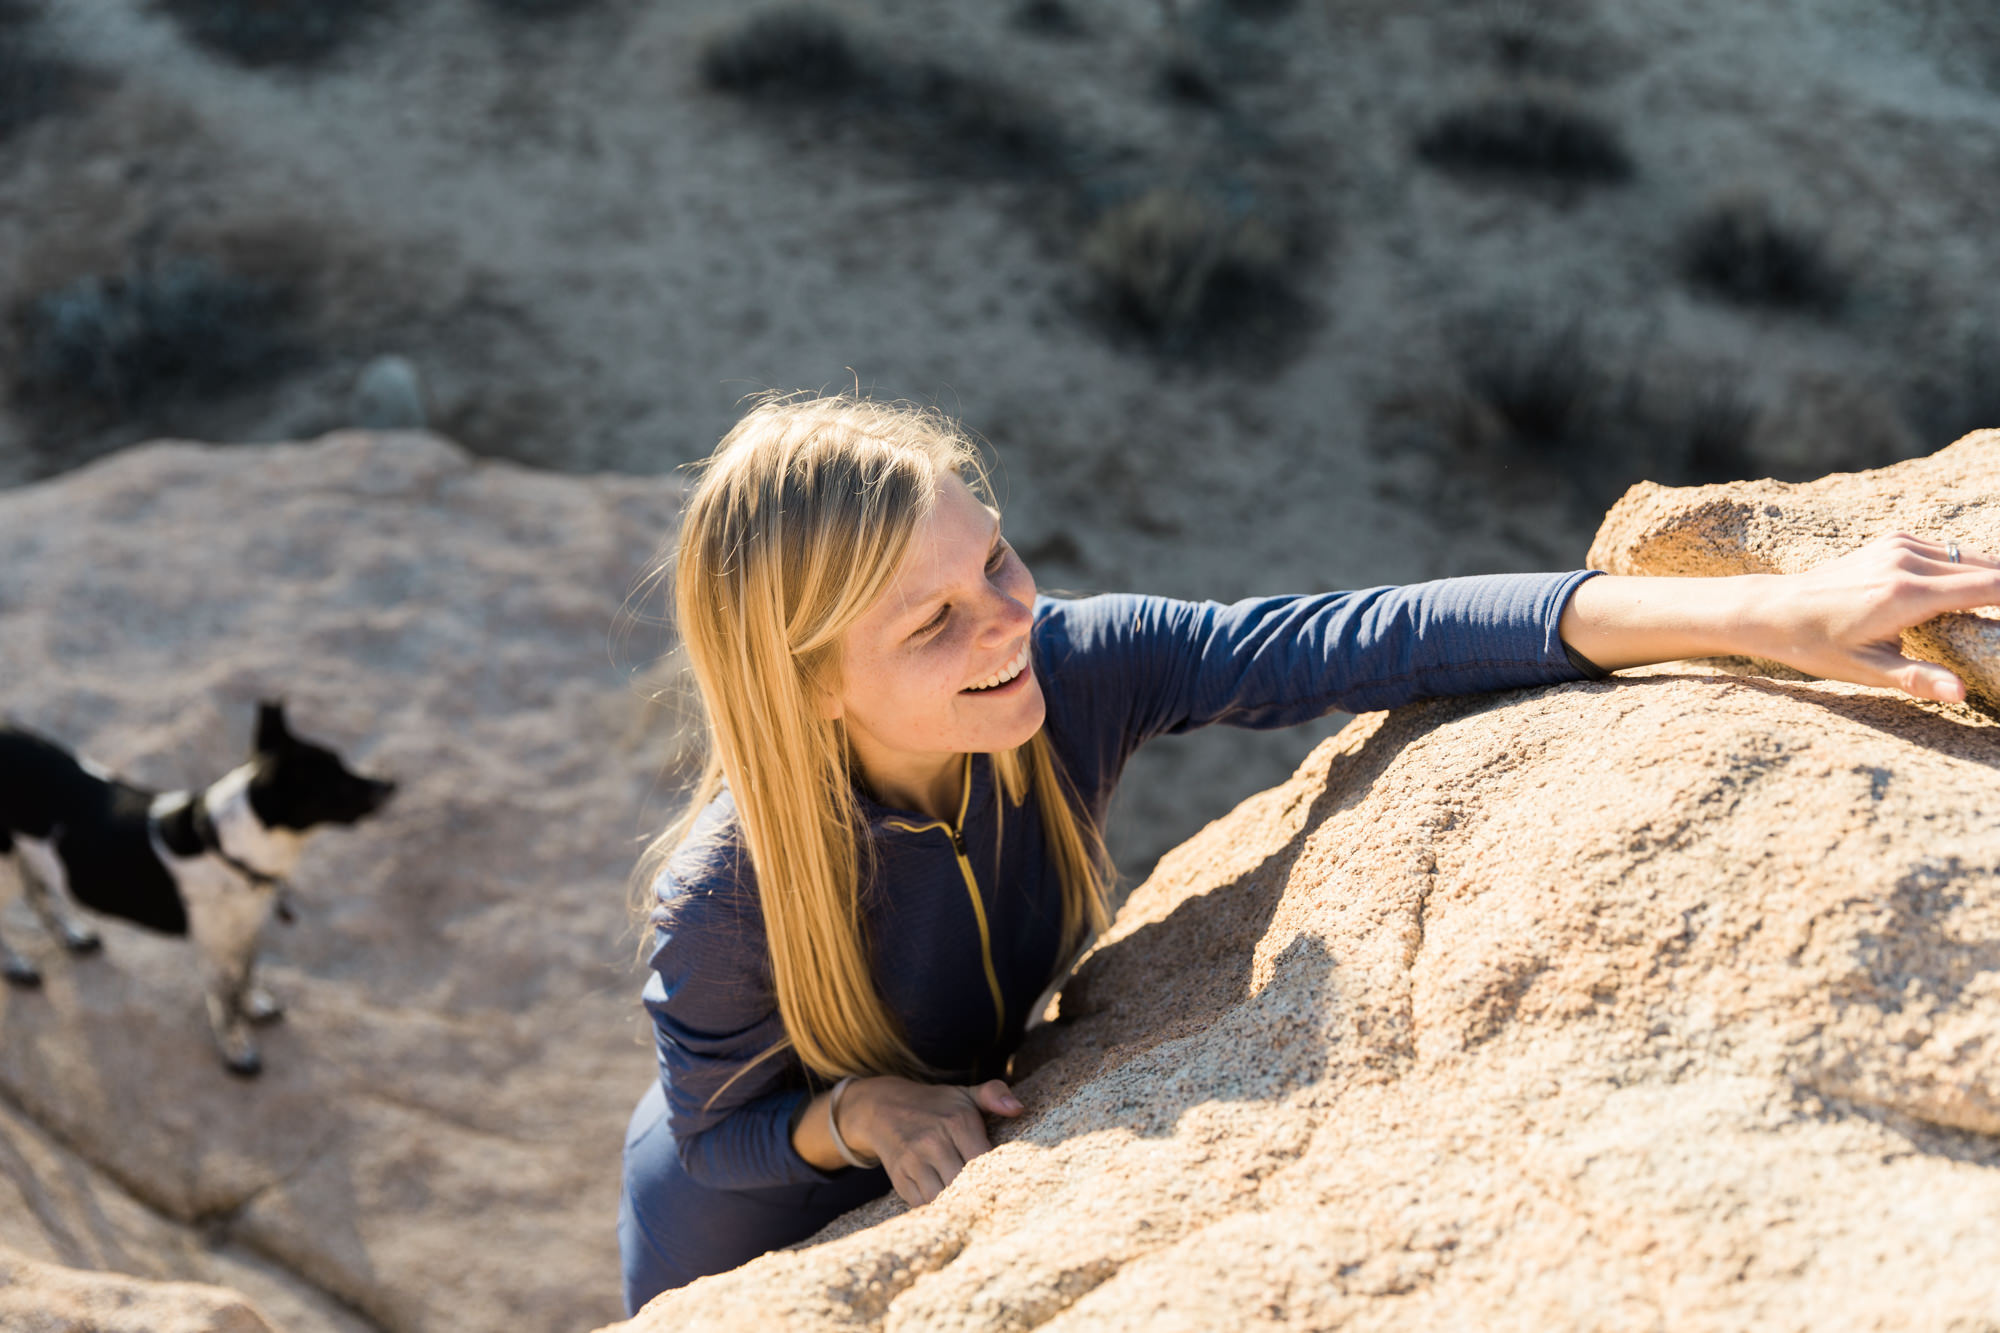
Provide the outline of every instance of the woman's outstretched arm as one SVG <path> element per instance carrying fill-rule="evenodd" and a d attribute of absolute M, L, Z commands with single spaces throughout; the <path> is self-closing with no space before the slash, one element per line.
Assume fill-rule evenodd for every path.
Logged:
<path fill-rule="evenodd" d="M 1780 662 L 1817 677 L 1901 690 L 1919 698 L 1960 703 L 1966 687 L 1948 668 L 1902 656 L 1899 632 L 1943 613 L 2000 604 L 2000 563 L 1962 548 L 1954 564 L 1945 545 L 1896 533 L 1809 572 L 1791 575 L 1748 575 L 1724 578 L 1594 577 L 1576 588 L 1560 620 L 1561 638 L 1585 658 L 1608 670 L 1703 656 L 1747 655 Z"/>

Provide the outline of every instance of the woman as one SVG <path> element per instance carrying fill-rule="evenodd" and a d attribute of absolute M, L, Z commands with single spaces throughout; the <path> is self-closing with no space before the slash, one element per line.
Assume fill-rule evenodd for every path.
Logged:
<path fill-rule="evenodd" d="M 1561 682 L 1652 662 L 1744 652 L 1829 677 L 1955 702 L 1965 688 L 1947 669 L 1901 657 L 1898 631 L 1941 612 L 2000 602 L 2000 573 L 1987 561 L 1929 541 L 1889 537 L 1806 575 L 1641 580 L 1580 573 L 1494 576 L 1221 606 L 1117 594 L 1065 602 L 1043 598 L 1004 535 L 972 446 L 938 413 L 847 396 L 763 400 L 721 442 L 688 501 L 674 565 L 674 608 L 702 705 L 710 756 L 688 814 L 653 844 L 639 870 L 655 901 L 646 1005 L 655 1023 L 661 1069 L 628 1130 L 620 1233 L 628 1305 L 808 1236 L 836 1215 L 892 1188 L 913 1207 L 931 1201 L 988 1142 L 984 1117 L 1022 1114 L 1002 1076 L 1034 1002 L 1105 920 L 1106 859 L 1098 832 L 1122 765 L 1147 738 L 1216 722 L 1268 728 L 1427 697 Z"/>

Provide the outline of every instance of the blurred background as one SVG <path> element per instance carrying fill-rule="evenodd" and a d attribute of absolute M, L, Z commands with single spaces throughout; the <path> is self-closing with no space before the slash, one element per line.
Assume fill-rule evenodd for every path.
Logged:
<path fill-rule="evenodd" d="M 0 1245 L 46 1262 L 229 1284 L 292 1330 L 578 1329 L 615 1318 L 618 1135 L 656 1066 L 623 884 L 644 835 L 667 822 L 686 757 L 674 719 L 638 699 L 669 639 L 635 583 L 675 522 L 682 466 L 706 456 L 756 390 L 849 387 L 943 406 L 990 444 L 1010 533 L 1044 589 L 1223 599 L 1580 564 L 1603 511 L 1630 483 L 1812 477 L 1926 454 L 2000 414 L 2000 7 L 1987 0 L 873 0 L 772 8 L 679 0 L 0 0 L 0 710 L 153 787 L 206 784 L 239 760 L 257 699 L 284 694 L 296 729 L 402 786 L 379 820 L 316 838 L 296 880 L 297 930 L 267 932 L 264 973 L 291 1008 L 253 1085 L 219 1070 L 185 945 L 110 921 L 102 957 L 67 961 L 16 902 L 0 916 L 48 978 L 43 991 L 0 990 Z M 1282 733 L 1215 730 L 1148 746 L 1122 787 L 1108 833 L 1128 880 L 1240 799 L 1285 777 L 1340 718 Z"/>
<path fill-rule="evenodd" d="M 345 424 L 426 425 L 479 453 L 564 472 L 666 473 L 707 453 L 752 390 L 846 385 L 942 405 L 993 444 L 1012 531 L 1043 587 L 1220 598 L 1580 563 L 1598 515 L 1632 481 L 1814 476 L 1927 452 L 1999 416 L 2000 13 L 1980 0 L 1618 4 L 1573 0 L 1037 0 L 961 7 L 896 0 L 769 9 L 637 0 L 0 0 L 0 481 L 23 484 L 161 435 L 229 443 L 309 438 Z M 1141 758 L 1112 831 L 1128 873 L 1297 761 L 1319 731 L 1168 742 Z"/>

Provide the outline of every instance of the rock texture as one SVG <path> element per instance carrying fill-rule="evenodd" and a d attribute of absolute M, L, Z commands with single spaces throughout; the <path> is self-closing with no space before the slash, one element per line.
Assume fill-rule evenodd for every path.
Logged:
<path fill-rule="evenodd" d="M 1690 1330 L 1988 1329 L 2000 1321 L 1990 1263 L 2000 1238 L 2000 727 L 1980 714 L 1840 684 L 1769 681 L 1694 668 L 1657 668 L 1615 680 L 1425 705 L 1361 718 L 1315 750 L 1289 783 L 1254 798 L 1164 859 L 1066 990 L 1019 1087 L 1032 1112 L 928 1208 L 870 1204 L 806 1245 L 663 1296 L 622 1329 L 637 1333 L 734 1329 L 1029 1330 L 1393 1329 Z"/>
<path fill-rule="evenodd" d="M 275 1326 L 296 1333 L 370 1333 L 370 1322 L 226 1234 L 226 1228 L 189 1227 L 144 1205 L 73 1150 L 64 1147 L 0 1099 L 0 1254 L 70 1270 L 101 1270 L 162 1282 L 190 1282 L 231 1288 L 248 1298 Z M 38 1283 L 21 1281 L 24 1292 L 40 1292 Z M 17 1328 L 1 1319 L 0 1327 Z"/>
<path fill-rule="evenodd" d="M 241 1296 L 225 1289 L 186 1282 L 159 1283 L 98 1272 L 81 1271 L 27 1260 L 0 1249 L 0 1326 L 18 1333 L 273 1333 L 273 1326 Z"/>
<path fill-rule="evenodd" d="M 620 600 L 670 527 L 680 492 L 670 479 L 558 477 L 487 462 L 431 435 L 344 433 L 313 444 L 244 449 L 156 444 L 0 497 L 0 671 L 7 713 L 133 779 L 163 788 L 208 782 L 241 759 L 259 696 L 283 694 L 296 729 L 402 784 L 392 805 L 367 824 L 315 836 L 295 882 L 298 925 L 268 931 L 265 978 L 291 1010 L 263 1039 L 266 1074 L 251 1084 L 225 1074 L 208 1040 L 189 946 L 111 922 L 102 956 L 68 960 L 17 905 L 4 924 L 47 974 L 44 990 L 0 994 L 0 1240 L 38 1260 L 236 1284 L 291 1330 L 575 1330 L 619 1315 L 614 1221 L 622 1124 L 654 1066 L 635 1008 L 639 971 L 623 893 L 643 819 L 663 820 L 667 744 L 606 649 Z"/>
<path fill-rule="evenodd" d="M 1846 553 L 1873 538 L 1899 531 L 2000 557 L 2000 511 L 1991 502 L 2000 489 L 2000 430 L 1981 430 L 1926 458 L 1871 471 L 1835 474 L 1807 484 L 1761 481 L 1675 489 L 1648 482 L 1637 484 L 1608 513 L 1589 551 L 1589 565 L 1616 574 L 1697 576 L 1802 572 Z M 1904 634 L 1906 654 L 1951 667 L 1985 707 L 2000 708 L 2000 619 L 1989 613 L 1947 613 Z"/>

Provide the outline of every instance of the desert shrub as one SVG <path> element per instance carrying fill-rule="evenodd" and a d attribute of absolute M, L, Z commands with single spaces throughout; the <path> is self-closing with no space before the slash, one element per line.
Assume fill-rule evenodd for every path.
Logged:
<path fill-rule="evenodd" d="M 142 413 L 171 401 L 218 394 L 271 379 L 291 363 L 300 347 L 290 321 L 296 301 L 286 288 L 230 272 L 209 259 L 180 258 L 147 264 L 115 276 L 89 275 L 23 301 L 13 314 L 19 353 L 15 376 L 16 393 L 31 405 L 115 417 Z"/>
<path fill-rule="evenodd" d="M 1161 64 L 1156 83 L 1159 93 L 1170 101 L 1187 106 L 1208 109 L 1220 108 L 1224 100 L 1220 87 L 1207 69 L 1192 54 L 1181 52 L 1170 56 Z"/>
<path fill-rule="evenodd" d="M 46 51 L 36 30 L 39 11 L 18 0 L 0 0 L 0 142 L 31 122 L 67 108 L 82 85 L 80 70 Z"/>
<path fill-rule="evenodd" d="M 712 88 L 781 105 L 840 110 L 866 130 L 921 160 L 928 170 L 953 174 L 1040 172 L 1060 168 L 1066 149 L 1049 116 L 999 83 L 933 62 L 907 60 L 870 49 L 828 11 L 793 7 L 755 15 L 708 41 L 700 56 L 701 78 Z"/>
<path fill-rule="evenodd" d="M 1574 183 L 1613 183 L 1632 175 L 1631 160 L 1612 126 L 1568 98 L 1537 92 L 1514 92 L 1487 96 L 1443 113 L 1417 138 L 1419 157 L 1440 168 L 1471 174 L 1540 179 Z"/>
<path fill-rule="evenodd" d="M 1502 318 L 1468 324 L 1457 339 L 1460 385 L 1452 425 L 1459 454 L 1525 463 L 1550 470 L 1584 506 L 1604 506 L 1642 478 L 1668 484 L 1704 484 L 1765 474 L 1753 448 L 1761 414 L 1734 373 L 1716 367 L 1656 365 L 1657 357 L 1607 345 L 1580 319 L 1540 327 Z"/>
<path fill-rule="evenodd" d="M 251 68 L 283 65 L 308 66 L 321 63 L 354 38 L 385 10 L 390 0 L 155 0 L 155 6 L 168 14 L 192 43 L 233 62 Z"/>
<path fill-rule="evenodd" d="M 1304 311 L 1294 270 L 1301 262 L 1299 249 L 1279 226 L 1248 205 L 1232 206 L 1214 190 L 1160 185 L 1105 210 L 1085 231 L 1080 253 L 1095 282 L 1101 312 L 1121 328 L 1168 352 L 1214 350 L 1223 342 L 1238 343 L 1237 351 L 1252 351 L 1294 331 Z"/>
<path fill-rule="evenodd" d="M 869 81 L 844 25 L 828 13 L 807 9 L 785 9 L 758 14 L 709 40 L 700 56 L 702 79 L 713 88 L 743 95 L 814 100 L 851 95 Z"/>
<path fill-rule="evenodd" d="M 1012 22 L 1014 26 L 1025 31 L 1048 37 L 1065 38 L 1085 36 L 1087 29 L 1072 8 L 1062 0 L 1023 0 L 1013 9 Z"/>
<path fill-rule="evenodd" d="M 1541 456 L 1560 456 L 1578 451 L 1596 442 L 1599 416 L 1610 395 L 1610 379 L 1590 351 L 1581 322 L 1572 321 L 1551 330 L 1535 330 L 1489 321 L 1468 330 L 1459 340 L 1459 369 L 1463 387 L 1459 426 L 1461 442 L 1475 447 L 1495 444 Z"/>
<path fill-rule="evenodd" d="M 1654 386 L 1647 396 L 1646 408 L 1630 426 L 1642 432 L 1654 461 L 1652 480 L 1702 485 L 1760 475 L 1764 469 L 1755 460 L 1751 447 L 1760 414 L 1737 380 L 1719 373 L 1702 378 L 1685 378 Z"/>
<path fill-rule="evenodd" d="M 1747 197 L 1722 201 L 1707 209 L 1686 228 L 1681 241 L 1681 263 L 1684 276 L 1697 286 L 1736 303 L 1831 312 L 1838 309 L 1846 297 L 1847 279 L 1830 257 L 1822 234 L 1788 224 L 1765 200 Z"/>
<path fill-rule="evenodd" d="M 1066 150 L 1050 119 L 1002 85 L 927 62 L 893 70 L 878 104 L 890 125 L 902 131 L 913 148 L 929 158 L 927 164 L 933 171 L 980 170 L 1035 173 L 1061 168 Z"/>
<path fill-rule="evenodd" d="M 567 17 L 599 6 L 602 0 L 483 0 L 485 7 L 491 12 L 505 18 L 531 21 Z"/>

